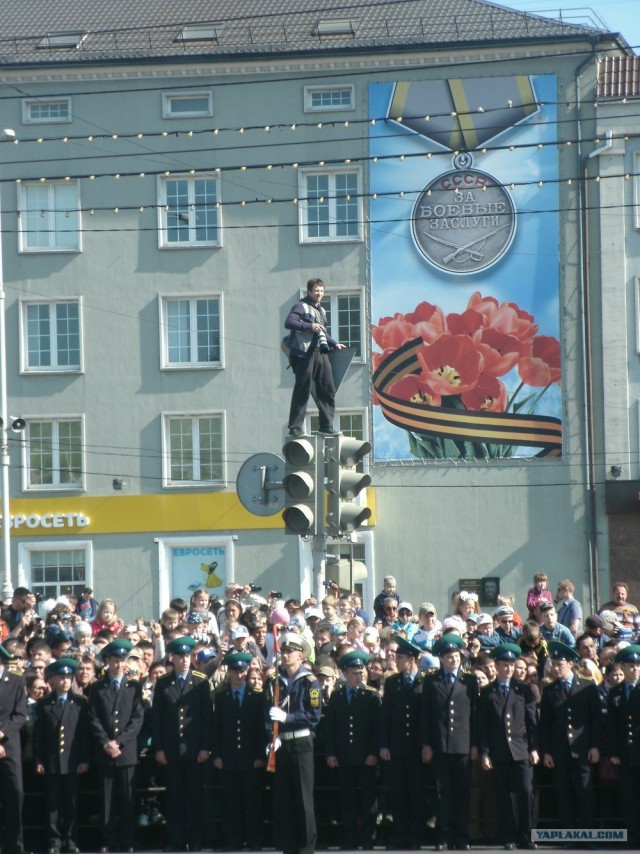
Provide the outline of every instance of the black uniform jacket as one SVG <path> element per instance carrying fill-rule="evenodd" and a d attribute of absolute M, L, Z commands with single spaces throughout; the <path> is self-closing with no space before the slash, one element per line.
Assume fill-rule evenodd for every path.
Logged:
<path fill-rule="evenodd" d="M 420 711 L 423 688 L 423 675 L 417 673 L 411 686 L 406 686 L 403 674 L 394 674 L 386 679 L 382 701 L 380 720 L 380 741 L 379 748 L 391 750 L 391 761 L 420 755 Z"/>
<path fill-rule="evenodd" d="M 573 759 L 584 763 L 588 763 L 588 753 L 591 748 L 600 748 L 602 739 L 602 720 L 601 709 L 597 686 L 594 682 L 574 675 L 570 693 L 566 695 L 558 679 L 543 688 L 540 716 L 540 746 L 543 754 L 550 754 L 556 763 Z"/>
<path fill-rule="evenodd" d="M 607 726 L 609 754 L 618 757 L 623 765 L 635 768 L 640 767 L 640 688 L 638 685 L 632 690 L 628 701 L 626 695 L 625 684 L 623 683 L 610 690 L 608 697 L 607 720 Z"/>
<path fill-rule="evenodd" d="M 459 670 L 457 680 L 450 686 L 442 671 L 440 670 L 425 677 L 422 698 L 421 740 L 423 745 L 430 746 L 435 753 L 469 755 L 471 747 L 478 747 L 477 726 L 478 685 L 475 676 Z"/>
<path fill-rule="evenodd" d="M 267 738 L 263 723 L 263 696 L 261 692 L 256 692 L 246 688 L 240 710 L 234 705 L 231 684 L 225 683 L 216 690 L 214 697 L 212 752 L 213 759 L 222 759 L 224 771 L 245 771 L 251 769 L 256 760 L 266 761 L 266 752 Z"/>
<path fill-rule="evenodd" d="M 7 757 L 20 757 L 21 753 L 20 742 L 20 730 L 27 717 L 27 697 L 23 677 L 8 670 L 5 665 L 4 671 L 0 679 L 0 744 L 4 749 Z"/>
<path fill-rule="evenodd" d="M 36 764 L 42 764 L 47 774 L 75 774 L 79 764 L 88 764 L 90 760 L 90 741 L 88 719 L 88 702 L 86 697 L 69 692 L 66 702 L 62 708 L 57 704 L 57 696 L 54 692 L 38 701 L 36 708 L 36 719 L 34 727 L 34 757 Z"/>
<path fill-rule="evenodd" d="M 92 685 L 89 697 L 89 724 L 91 733 L 97 748 L 97 756 L 102 763 L 118 766 L 131 766 L 138 763 L 137 738 L 143 723 L 143 711 L 141 683 L 123 678 L 117 695 L 112 687 L 110 678 L 107 676 Z M 114 739 L 122 751 L 120 757 L 112 759 L 104 751 L 104 745 Z"/>
<path fill-rule="evenodd" d="M 154 692 L 152 711 L 153 751 L 163 751 L 168 761 L 187 760 L 196 760 L 199 752 L 203 750 L 210 751 L 211 747 L 213 708 L 210 684 L 205 675 L 190 668 L 183 687 L 180 683 L 175 673 L 170 673 L 157 680 Z"/>
<path fill-rule="evenodd" d="M 321 713 L 319 684 L 315 676 L 302 666 L 291 680 L 287 678 L 282 668 L 278 672 L 279 706 L 287 712 L 287 720 L 279 725 L 279 732 L 284 733 L 308 729 L 314 733 L 320 721 Z M 267 730 L 271 735 L 273 725 L 269 715 L 269 710 L 273 706 L 276 689 L 276 677 L 272 676 L 268 681 L 265 687 L 263 708 Z"/>
<path fill-rule="evenodd" d="M 481 691 L 478 709 L 478 723 L 479 745 L 482 754 L 490 757 L 493 763 L 503 763 L 512 761 L 528 761 L 530 752 L 538 749 L 538 717 L 535 699 L 530 686 L 511 679 L 510 690 L 505 699 L 496 680 Z"/>
<path fill-rule="evenodd" d="M 324 731 L 324 755 L 337 757 L 340 766 L 359 766 L 364 765 L 366 758 L 371 755 L 377 757 L 379 750 L 380 724 L 380 699 L 376 691 L 371 687 L 363 686 L 349 704 L 345 685 L 332 693 L 327 707 L 323 725 Z"/>

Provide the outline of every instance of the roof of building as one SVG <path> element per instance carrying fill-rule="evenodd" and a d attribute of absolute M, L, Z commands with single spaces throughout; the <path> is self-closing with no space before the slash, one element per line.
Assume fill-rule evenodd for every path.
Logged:
<path fill-rule="evenodd" d="M 640 56 L 608 56 L 599 62 L 597 85 L 597 98 L 623 98 L 640 96 Z"/>
<path fill-rule="evenodd" d="M 387 47 L 442 46 L 449 44 L 563 39 L 604 34 L 606 30 L 518 11 L 482 0 L 321 0 L 145 0 L 0 0 L 0 61 L 1 65 L 85 62 L 198 56 L 223 57 L 376 49 Z"/>

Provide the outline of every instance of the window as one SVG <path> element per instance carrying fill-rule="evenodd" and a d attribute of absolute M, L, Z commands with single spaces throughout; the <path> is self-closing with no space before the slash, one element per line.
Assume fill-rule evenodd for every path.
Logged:
<path fill-rule="evenodd" d="M 21 356 L 22 370 L 26 372 L 60 372 L 81 370 L 81 341 L 80 306 L 78 300 L 56 302 L 22 303 L 21 321 L 22 325 L 22 351 Z"/>
<path fill-rule="evenodd" d="M 306 86 L 304 89 L 304 112 L 346 110 L 354 110 L 354 87 L 351 85 L 337 87 L 333 86 Z"/>
<path fill-rule="evenodd" d="M 83 590 L 90 582 L 88 569 L 90 561 L 88 543 L 74 543 L 72 547 L 62 548 L 52 544 L 47 548 L 30 546 L 24 549 L 30 568 L 30 578 L 29 589 L 44 599 L 56 599 L 62 595 L 79 597 Z"/>
<path fill-rule="evenodd" d="M 354 358 L 359 361 L 363 361 L 363 337 L 362 332 L 364 325 L 362 313 L 363 301 L 360 293 L 338 293 L 332 294 L 325 299 L 322 304 L 327 316 L 327 323 L 330 335 L 341 343 L 355 349 Z"/>
<path fill-rule="evenodd" d="M 78 186 L 75 181 L 50 182 L 46 181 L 34 183 L 28 182 L 19 184 L 19 212 L 20 252 L 35 251 L 41 252 L 56 251 L 80 251 L 79 214 L 79 197 Z"/>
<path fill-rule="evenodd" d="M 51 33 L 44 37 L 36 46 L 39 49 L 78 49 L 89 33 L 82 31 L 74 31 L 72 32 L 57 32 Z"/>
<path fill-rule="evenodd" d="M 72 117 L 71 110 L 71 99 L 67 97 L 62 98 L 42 99 L 24 99 L 22 102 L 22 120 L 24 124 L 36 124 L 65 123 L 70 122 Z"/>
<path fill-rule="evenodd" d="M 300 192 L 301 202 L 299 206 L 300 214 L 301 242 L 340 241 L 362 240 L 360 185 L 360 173 L 357 169 L 343 171 L 301 172 L 300 179 L 301 183 Z"/>
<path fill-rule="evenodd" d="M 218 41 L 225 27 L 224 23 L 214 23 L 212 24 L 200 24 L 186 25 L 182 30 L 180 37 L 176 40 L 195 42 L 202 41 Z"/>
<path fill-rule="evenodd" d="M 160 192 L 161 238 L 160 243 L 161 247 L 186 246 L 220 246 L 219 197 L 218 178 L 203 176 L 187 176 L 172 178 L 162 178 Z"/>
<path fill-rule="evenodd" d="M 25 473 L 27 489 L 83 489 L 83 462 L 82 421 L 80 417 L 67 419 L 47 420 L 40 421 L 27 419 L 27 437 L 26 446 L 27 460 Z"/>
<path fill-rule="evenodd" d="M 208 117 L 213 115 L 213 97 L 211 89 L 201 91 L 173 93 L 163 93 L 162 98 L 162 113 L 164 118 Z"/>
<path fill-rule="evenodd" d="M 224 483 L 223 436 L 223 416 L 219 413 L 193 416 L 166 416 L 164 444 L 165 450 L 165 463 L 164 486 L 186 486 L 204 483 Z"/>
<path fill-rule="evenodd" d="M 161 304 L 161 312 L 163 351 L 162 367 L 221 367 L 221 298 L 217 296 L 194 298 L 163 298 Z"/>
<path fill-rule="evenodd" d="M 318 36 L 353 36 L 355 33 L 356 25 L 351 19 L 341 18 L 326 18 L 318 20 L 317 27 L 317 32 Z"/>

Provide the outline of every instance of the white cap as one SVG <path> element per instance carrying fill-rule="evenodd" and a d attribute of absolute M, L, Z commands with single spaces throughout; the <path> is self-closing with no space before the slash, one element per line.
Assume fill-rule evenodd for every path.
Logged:
<path fill-rule="evenodd" d="M 404 609 L 410 611 L 413 615 L 413 607 L 411 603 L 407 601 L 404 601 L 399 603 L 398 608 L 398 612 Z"/>
<path fill-rule="evenodd" d="M 249 632 L 246 626 L 242 625 L 238 625 L 235 629 L 233 629 L 230 636 L 231 640 L 235 640 L 239 638 L 245 637 L 249 637 Z"/>
<path fill-rule="evenodd" d="M 315 607 L 310 607 L 305 610 L 304 615 L 306 619 L 314 618 L 323 619 L 323 612 L 319 608 Z"/>

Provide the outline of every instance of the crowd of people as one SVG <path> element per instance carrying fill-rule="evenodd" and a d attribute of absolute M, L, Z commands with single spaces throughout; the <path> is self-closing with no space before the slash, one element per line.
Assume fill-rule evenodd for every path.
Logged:
<path fill-rule="evenodd" d="M 537 573 L 525 598 L 526 616 L 517 614 L 514 597 L 500 597 L 493 613 L 482 613 L 476 593 L 456 591 L 449 614 L 440 619 L 434 604 L 425 601 L 416 609 L 398 593 L 395 577 L 387 576 L 369 614 L 358 597 L 328 582 L 324 599 L 261 598 L 251 585 L 228 584 L 221 602 L 204 589 L 195 590 L 189 600 L 174 599 L 158 619 L 124 624 L 113 599 L 95 600 L 92 590 L 40 603 L 29 589 L 16 587 L 0 618 L 0 788 L 3 854 L 23 854 L 23 778 L 42 777 L 47 806 L 48 854 L 78 853 L 78 797 L 89 769 L 98 769 L 102 853 L 134 850 L 136 826 L 163 822 L 167 851 L 197 851 L 213 843 L 203 835 L 207 788 L 214 774 L 221 785 L 224 844 L 227 850 L 260 849 L 264 843 L 264 794 L 268 779 L 273 795 L 275 844 L 287 854 L 314 851 L 317 841 L 316 817 L 342 825 L 342 849 L 373 849 L 383 827 L 391 848 L 418 849 L 428 837 L 438 849 L 467 849 L 473 841 L 497 842 L 507 849 L 536 847 L 530 835 L 539 807 L 534 780 L 544 773 L 555 790 L 555 812 L 560 828 L 625 827 L 631 849 L 640 846 L 640 616 L 623 581 L 613 584 L 613 598 L 585 619 L 570 579 L 561 580 L 553 596 L 545 573 Z M 139 797 L 140 789 L 165 789 L 164 799 Z M 338 800 L 317 795 L 336 787 Z"/>

